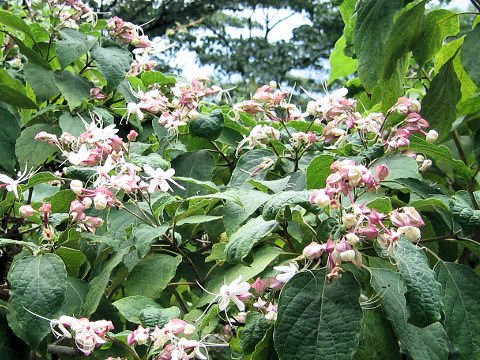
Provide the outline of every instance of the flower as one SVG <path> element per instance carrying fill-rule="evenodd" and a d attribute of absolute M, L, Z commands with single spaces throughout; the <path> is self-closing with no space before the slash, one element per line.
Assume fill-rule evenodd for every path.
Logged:
<path fill-rule="evenodd" d="M 20 216 L 25 217 L 25 218 L 33 216 L 37 211 L 30 205 L 24 205 L 19 207 L 19 212 Z"/>
<path fill-rule="evenodd" d="M 278 266 L 274 267 L 274 271 L 275 270 L 281 273 L 281 274 L 276 275 L 276 279 L 281 282 L 285 283 L 289 281 L 298 271 L 298 265 L 295 263 L 291 262 L 287 264 L 282 266 Z"/>
<path fill-rule="evenodd" d="M 219 304 L 219 309 L 222 311 L 226 310 L 230 302 L 232 300 L 240 311 L 245 311 L 245 304 L 237 296 L 242 295 L 247 292 L 250 288 L 250 284 L 246 282 L 242 282 L 242 274 L 238 278 L 228 285 L 223 285 L 220 289 L 219 295 L 220 299 Z"/>
<path fill-rule="evenodd" d="M 167 192 L 168 190 L 172 190 L 168 182 L 169 181 L 177 186 L 182 189 L 184 189 L 183 187 L 170 178 L 175 174 L 175 170 L 171 168 L 166 171 L 160 168 L 154 169 L 149 165 L 145 163 L 144 170 L 151 178 L 148 190 L 151 193 L 155 192 L 158 187 L 163 191 Z"/>
<path fill-rule="evenodd" d="M 23 173 L 18 172 L 17 176 L 19 177 L 15 180 L 4 174 L 0 174 L 0 180 L 3 184 L 0 185 L 0 187 L 6 187 L 7 191 L 12 191 L 17 199 L 19 198 L 18 189 L 18 185 L 22 182 L 29 179 L 33 174 L 32 172 L 27 172 L 27 167 L 25 167 L 25 169 Z"/>

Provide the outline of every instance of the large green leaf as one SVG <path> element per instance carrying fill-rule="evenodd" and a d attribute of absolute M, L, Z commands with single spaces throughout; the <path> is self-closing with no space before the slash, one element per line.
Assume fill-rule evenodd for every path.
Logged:
<path fill-rule="evenodd" d="M 277 218 L 277 216 L 281 215 L 285 207 L 295 205 L 299 205 L 308 210 L 317 210 L 316 206 L 311 204 L 309 200 L 311 193 L 310 191 L 286 191 L 274 195 L 265 203 L 262 214 L 264 220 L 273 220 Z"/>
<path fill-rule="evenodd" d="M 361 326 L 362 312 L 358 299 L 360 294 L 360 286 L 351 273 L 345 273 L 340 279 L 336 279 L 330 285 L 327 278 L 327 268 L 298 273 L 286 283 L 281 292 L 278 307 L 278 315 L 274 331 L 274 343 L 280 360 L 308 359 L 312 360 L 351 359 L 358 347 Z"/>
<path fill-rule="evenodd" d="M 130 247 L 126 246 L 115 253 L 106 263 L 101 271 L 96 277 L 91 280 L 89 288 L 82 311 L 86 317 L 90 317 L 97 309 L 108 285 L 110 280 L 110 276 L 115 267 L 119 265 L 130 250 Z"/>
<path fill-rule="evenodd" d="M 15 336 L 9 326 L 7 322 L 6 315 L 6 311 L 0 307 L 0 353 L 2 354 L 2 358 L 6 360 L 27 359 L 29 356 L 29 351 L 28 347 Z M 3 300 L 0 304 L 3 305 Z"/>
<path fill-rule="evenodd" d="M 361 2 L 358 7 L 357 18 L 354 33 L 354 45 L 358 60 L 358 74 L 367 91 L 371 91 L 375 86 L 381 73 L 384 64 L 385 54 L 386 42 L 393 28 L 393 21 L 396 13 L 402 9 L 403 5 L 403 0 L 367 0 Z"/>
<path fill-rule="evenodd" d="M 252 249 L 257 244 L 274 230 L 278 224 L 276 220 L 266 221 L 261 217 L 255 217 L 237 230 L 231 237 L 225 249 L 225 252 L 227 257 L 227 261 L 231 263 L 237 263 L 241 262 L 250 263 L 254 260 L 249 256 Z"/>
<path fill-rule="evenodd" d="M 278 356 L 274 347 L 273 338 L 273 332 L 274 328 L 272 325 L 267 331 L 264 337 L 255 347 L 255 349 L 250 358 L 250 360 L 277 360 Z"/>
<path fill-rule="evenodd" d="M 46 131 L 60 136 L 61 131 L 59 127 L 48 124 L 37 124 L 26 128 L 21 133 L 20 137 L 16 140 L 15 151 L 19 164 L 22 169 L 27 165 L 32 168 L 42 164 L 51 156 L 59 150 L 56 147 L 47 143 L 34 139 L 36 135 L 42 131 Z"/>
<path fill-rule="evenodd" d="M 215 167 L 213 156 L 205 150 L 200 150 L 202 151 L 189 152 L 176 157 L 171 163 L 173 169 L 174 167 L 176 176 L 192 178 L 203 181 L 208 181 L 212 179 L 212 174 Z M 179 181 L 180 184 L 185 187 L 186 190 L 175 188 L 175 193 L 185 198 L 191 196 L 205 193 L 205 189 L 199 185 Z"/>
<path fill-rule="evenodd" d="M 442 285 L 442 300 L 444 305 L 445 319 L 444 325 L 448 336 L 455 348 L 460 351 L 462 359 L 475 359 L 480 358 L 480 298 L 477 291 L 480 287 L 480 278 L 473 270 L 464 265 L 439 261 L 435 267 L 435 271 L 437 279 Z"/>
<path fill-rule="evenodd" d="M 424 64 L 433 57 L 442 46 L 443 45 L 443 41 L 446 37 L 455 35 L 460 31 L 459 17 L 457 13 L 444 9 L 438 9 L 427 13 L 425 31 L 422 37 L 416 44 L 414 50 L 414 54 L 415 58 L 419 64 Z"/>
<path fill-rule="evenodd" d="M 142 323 L 140 316 L 142 310 L 148 307 L 161 309 L 161 306 L 157 303 L 151 298 L 138 295 L 133 296 L 128 296 L 114 302 L 113 304 L 118 310 L 125 319 L 133 323 L 140 324 Z"/>
<path fill-rule="evenodd" d="M 282 251 L 280 248 L 275 247 L 268 245 L 263 245 L 260 249 L 255 252 L 255 256 L 253 262 L 249 265 L 238 264 L 231 266 L 223 266 L 214 270 L 211 275 L 205 286 L 208 291 L 212 293 L 218 293 L 222 285 L 231 283 L 241 275 L 245 281 L 249 280 L 264 270 Z M 205 292 L 196 305 L 198 308 L 212 301 L 214 296 Z"/>
<path fill-rule="evenodd" d="M 414 360 L 447 360 L 448 356 L 448 349 L 445 331 L 440 323 L 438 322 L 424 328 L 420 328 L 408 323 L 408 311 L 406 307 L 406 302 L 404 294 L 406 289 L 401 278 L 400 274 L 386 269 L 379 269 L 371 268 L 371 283 L 377 294 L 381 295 L 381 305 L 386 315 L 387 319 L 391 322 L 398 339 L 401 351 L 407 354 Z"/>
<path fill-rule="evenodd" d="M 158 298 L 170 281 L 175 275 L 178 266 L 182 260 L 181 256 L 174 257 L 166 254 L 151 254 L 140 261 L 135 267 L 125 282 L 125 292 L 127 296 L 138 295 L 154 298 Z"/>
<path fill-rule="evenodd" d="M 109 47 L 103 47 L 96 45 L 89 51 L 98 68 L 107 82 L 107 90 L 113 90 L 122 82 L 130 69 L 130 65 L 132 61 L 132 57 L 130 51 L 122 47 L 111 46 Z"/>
<path fill-rule="evenodd" d="M 15 145 L 17 139 L 20 135 L 20 126 L 16 117 L 6 109 L 0 108 L 0 142 L 2 145 L 2 150 L 0 153 L 0 166 L 11 174 L 14 174 L 16 162 Z"/>
<path fill-rule="evenodd" d="M 94 85 L 84 77 L 78 74 L 73 73 L 69 71 L 55 71 L 54 75 L 55 83 L 57 87 L 61 92 L 63 96 L 69 105 L 70 111 L 81 105 L 83 101 L 90 96 L 90 90 Z"/>
<path fill-rule="evenodd" d="M 94 46 L 98 40 L 97 37 L 85 34 L 73 29 L 69 28 L 64 28 L 59 31 L 62 38 L 63 39 L 57 42 L 56 50 L 56 54 L 62 69 L 64 69 L 74 61 L 78 59 Z"/>
<path fill-rule="evenodd" d="M 171 306 L 173 307 L 165 308 L 149 307 L 145 308 L 140 311 L 139 317 L 143 326 L 153 328 L 157 326 L 160 328 L 164 326 L 169 320 L 173 319 L 177 319 L 181 317 L 181 313 L 179 308 L 175 306 Z"/>
<path fill-rule="evenodd" d="M 455 72 L 452 58 L 441 68 L 439 72 L 432 81 L 427 93 L 422 100 L 422 107 L 421 114 L 430 124 L 431 128 L 437 130 L 439 134 L 439 141 L 446 138 L 451 131 L 452 125 L 456 118 L 456 106 L 461 98 L 461 84 Z"/>
<path fill-rule="evenodd" d="M 25 88 L 20 81 L 12 78 L 5 69 L 0 69 L 0 84 L 2 91 L 0 91 L 0 101 L 4 102 L 19 108 L 35 109 L 38 106 L 27 96 Z"/>
<path fill-rule="evenodd" d="M 19 17 L 14 15 L 10 12 L 2 10 L 0 10 L 0 24 L 7 26 L 24 33 L 33 39 L 34 38 L 32 33 L 30 29 L 26 23 L 25 24 L 24 20 Z"/>
<path fill-rule="evenodd" d="M 256 149 L 247 152 L 240 157 L 230 179 L 229 186 L 233 188 L 242 188 L 251 189 L 253 186 L 246 181 L 251 178 L 256 179 L 265 179 L 265 171 L 263 170 L 258 171 L 255 175 L 251 175 L 260 165 L 264 160 L 264 158 L 269 158 L 275 161 L 277 157 L 272 151 L 265 149 Z"/>
<path fill-rule="evenodd" d="M 334 161 L 334 155 L 328 155 L 324 154 L 314 158 L 311 162 L 307 169 L 306 173 L 307 185 L 307 189 L 318 189 L 326 187 L 326 179 L 331 173 L 330 167 Z"/>
<path fill-rule="evenodd" d="M 469 32 L 465 38 L 462 50 L 462 62 L 466 72 L 475 83 L 478 86 L 480 86 L 480 64 L 478 60 L 480 49 L 480 24 L 478 24 L 473 30 Z"/>
<path fill-rule="evenodd" d="M 363 311 L 363 316 L 359 347 L 358 348 L 353 359 L 356 360 L 382 360 L 386 359 L 393 360 L 401 360 L 400 350 L 399 352 L 398 342 L 393 331 L 391 324 L 385 318 L 381 310 L 377 308 L 373 309 L 370 307 L 375 307 L 374 303 L 367 309 Z"/>
<path fill-rule="evenodd" d="M 376 167 L 382 164 L 386 164 L 391 174 L 384 180 L 389 181 L 405 178 L 409 178 L 420 179 L 420 175 L 418 170 L 418 166 L 415 160 L 410 157 L 403 155 L 395 155 L 389 154 L 373 162 L 371 169 L 374 174 L 376 171 Z"/>
<path fill-rule="evenodd" d="M 134 236 L 135 245 L 140 259 L 147 255 L 148 252 L 153 241 L 157 238 L 162 236 L 166 232 L 168 228 L 168 224 L 163 224 L 159 226 L 154 228 L 146 224 L 141 223 L 138 227 L 135 227 L 133 232 Z"/>
<path fill-rule="evenodd" d="M 35 93 L 37 102 L 40 104 L 49 99 L 53 96 L 59 92 L 55 84 L 54 78 L 54 74 L 53 70 L 49 70 L 35 63 L 29 63 L 25 66 L 24 73 L 25 77 L 28 82 L 32 87 Z"/>
<path fill-rule="evenodd" d="M 37 348 L 42 340 L 50 331 L 50 323 L 39 316 L 49 319 L 53 319 L 57 317 L 64 301 L 67 284 L 67 274 L 63 261 L 55 254 L 47 253 L 47 254 L 36 256 L 26 256 L 22 258 L 14 263 L 9 275 L 9 279 L 12 285 L 12 295 L 9 301 L 9 306 L 13 314 L 9 314 L 9 323 L 15 320 L 16 324 L 13 328 L 17 335 L 33 348 Z"/>
<path fill-rule="evenodd" d="M 329 80 L 328 82 L 331 83 L 335 80 L 344 77 L 346 77 L 352 74 L 357 70 L 358 64 L 358 60 L 345 55 L 346 41 L 345 35 L 342 35 L 338 41 L 336 42 L 333 50 L 330 56 L 329 60 L 331 68 Z"/>
<path fill-rule="evenodd" d="M 65 302 L 63 303 L 61 313 L 69 316 L 80 317 L 82 308 L 84 304 L 88 291 L 88 284 L 86 281 L 75 278 L 69 277 L 67 280 L 67 285 L 66 289 Z"/>
<path fill-rule="evenodd" d="M 28 58 L 30 64 L 35 63 L 42 66 L 44 68 L 50 70 L 51 68 L 49 64 L 42 56 L 42 55 L 37 52 L 31 48 L 25 45 L 23 41 L 9 33 L 9 37 L 13 38 L 12 39 L 17 45 L 21 53 L 24 55 Z"/>
<path fill-rule="evenodd" d="M 246 319 L 245 326 L 239 330 L 239 337 L 240 345 L 242 349 L 244 355 L 250 354 L 254 351 L 257 344 L 262 340 L 265 335 L 267 331 L 271 326 L 266 320 L 264 315 L 261 313 L 252 311 L 248 313 Z"/>
<path fill-rule="evenodd" d="M 68 213 L 70 208 L 70 203 L 76 199 L 76 194 L 69 189 L 64 189 L 66 190 L 61 190 L 49 197 L 45 198 L 45 201 L 49 202 L 52 206 L 52 213 Z"/>
<path fill-rule="evenodd" d="M 217 109 L 206 115 L 201 115 L 196 119 L 190 120 L 189 125 L 189 129 L 192 135 L 203 138 L 211 140 L 215 140 L 219 137 L 221 132 L 224 125 L 224 118 L 221 109 Z"/>
<path fill-rule="evenodd" d="M 440 320 L 441 316 L 441 307 L 442 307 L 440 294 L 441 286 L 436 280 L 433 271 L 429 267 L 428 261 L 424 253 L 408 240 L 399 240 L 394 251 L 393 256 L 401 273 L 407 290 L 405 296 L 409 313 L 408 322 L 419 327 L 425 327 Z"/>
<path fill-rule="evenodd" d="M 462 230 L 467 234 L 477 231 L 480 226 L 480 210 L 474 210 L 471 197 L 468 192 L 464 190 L 460 190 L 452 197 L 449 203 L 449 209 L 452 215 L 456 221 L 462 225 Z"/>
<path fill-rule="evenodd" d="M 415 47 L 423 33 L 425 26 L 426 18 L 424 13 L 425 11 L 425 5 L 428 0 L 424 0 L 418 3 L 410 5 L 404 8 L 395 20 L 394 24 L 386 44 L 384 64 L 382 76 L 384 80 L 388 80 L 391 77 L 395 70 L 398 62 L 408 52 Z"/>

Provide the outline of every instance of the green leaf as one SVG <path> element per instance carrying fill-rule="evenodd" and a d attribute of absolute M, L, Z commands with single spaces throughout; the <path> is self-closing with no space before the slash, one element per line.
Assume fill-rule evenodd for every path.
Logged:
<path fill-rule="evenodd" d="M 240 345 L 244 355 L 248 355 L 252 353 L 255 349 L 256 345 L 262 340 L 265 335 L 267 331 L 271 326 L 266 320 L 263 313 L 255 312 L 248 312 L 246 319 L 245 326 L 239 330 L 239 337 Z"/>
<path fill-rule="evenodd" d="M 438 9 L 427 13 L 425 31 L 421 39 L 417 42 L 413 52 L 415 58 L 420 65 L 424 64 L 433 57 L 442 46 L 445 38 L 451 36 L 458 34 L 460 27 L 458 14 L 445 9 Z"/>
<path fill-rule="evenodd" d="M 451 131 L 452 125 L 456 118 L 456 106 L 461 98 L 461 84 L 455 72 L 453 64 L 453 57 L 444 65 L 443 65 L 439 72 L 432 81 L 427 93 L 422 100 L 422 106 L 421 115 L 430 123 L 430 127 L 437 130 L 439 134 L 439 141 L 445 139 Z"/>
<path fill-rule="evenodd" d="M 192 178 L 203 181 L 210 181 L 212 178 L 212 174 L 215 167 L 213 156 L 205 150 L 200 150 L 202 151 L 189 152 L 176 157 L 171 163 L 173 169 L 174 167 L 176 176 Z M 184 198 L 187 197 L 205 193 L 205 190 L 200 185 L 190 184 L 183 182 L 178 182 L 187 189 L 183 190 L 176 188 L 175 193 Z"/>
<path fill-rule="evenodd" d="M 354 45 L 358 59 L 358 74 L 368 92 L 375 87 L 382 70 L 386 53 L 386 42 L 393 28 L 393 21 L 396 13 L 402 9 L 403 5 L 403 0 L 367 0 L 359 3 L 354 33 Z"/>
<path fill-rule="evenodd" d="M 75 278 L 68 277 L 67 281 L 67 285 L 66 290 L 65 301 L 62 306 L 61 314 L 72 316 L 79 318 L 81 315 L 81 310 L 84 304 L 88 291 L 88 283 L 82 280 Z"/>
<path fill-rule="evenodd" d="M 122 47 L 111 46 L 109 47 L 103 47 L 96 45 L 89 51 L 98 68 L 107 82 L 107 92 L 108 92 L 116 88 L 124 79 L 130 69 L 130 65 L 132 61 L 132 57 L 130 51 Z"/>
<path fill-rule="evenodd" d="M 278 356 L 274 347 L 273 336 L 273 332 L 274 328 L 272 325 L 267 331 L 264 337 L 255 347 L 255 351 L 251 354 L 250 360 L 277 360 Z"/>
<path fill-rule="evenodd" d="M 362 312 L 358 299 L 360 295 L 360 286 L 351 273 L 346 273 L 339 279 L 335 279 L 331 285 L 327 279 L 327 271 L 325 267 L 324 269 L 298 273 L 284 285 L 280 294 L 278 309 L 278 315 L 274 331 L 274 343 L 280 360 L 310 359 L 315 360 L 328 359 L 352 359 L 358 345 L 361 326 Z"/>
<path fill-rule="evenodd" d="M 6 109 L 0 108 L 0 142 L 2 150 L 0 153 L 0 166 L 7 171 L 12 175 L 15 173 L 16 158 L 15 149 L 15 144 L 17 139 L 20 135 L 20 126 L 16 117 Z"/>
<path fill-rule="evenodd" d="M 59 256 L 60 256 L 65 263 L 68 275 L 72 277 L 78 277 L 81 266 L 86 262 L 86 258 L 84 254 L 79 250 L 61 246 L 54 252 Z"/>
<path fill-rule="evenodd" d="M 61 92 L 63 96 L 67 102 L 71 111 L 81 105 L 83 101 L 90 96 L 90 90 L 94 85 L 84 77 L 78 74 L 73 73 L 69 71 L 55 71 L 54 75 L 55 83 L 57 87 Z"/>
<path fill-rule="evenodd" d="M 189 130 L 192 135 L 210 140 L 216 140 L 220 135 L 224 125 L 224 121 L 223 114 L 221 109 L 216 109 L 211 112 L 207 115 L 201 115 L 196 119 L 190 120 L 189 125 Z"/>
<path fill-rule="evenodd" d="M 222 285 L 230 283 L 242 275 L 243 280 L 247 281 L 257 275 L 265 269 L 282 251 L 280 248 L 275 247 L 268 245 L 264 245 L 256 251 L 253 262 L 248 267 L 240 263 L 232 266 L 223 266 L 214 270 L 206 284 L 205 288 L 212 293 L 218 293 Z M 195 307 L 200 307 L 210 302 L 213 298 L 213 296 L 205 292 L 201 297 Z"/>
<path fill-rule="evenodd" d="M 423 0 L 423 1 L 406 6 L 399 14 L 396 18 L 392 29 L 390 33 L 386 44 L 384 64 L 382 75 L 384 80 L 388 80 L 392 75 L 397 67 L 398 61 L 404 57 L 409 51 L 413 49 L 418 42 L 424 31 L 426 22 L 425 11 L 425 5 L 428 0 Z"/>
<path fill-rule="evenodd" d="M 9 37 L 11 37 L 13 41 L 17 44 L 19 49 L 21 53 L 27 57 L 29 61 L 29 64 L 35 63 L 46 69 L 50 70 L 51 68 L 48 62 L 38 53 L 29 47 L 25 45 L 23 41 L 9 33 Z"/>
<path fill-rule="evenodd" d="M 286 191 L 274 195 L 265 203 L 262 214 L 264 220 L 274 220 L 277 216 L 286 206 L 299 205 L 303 207 L 308 210 L 316 210 L 317 208 L 309 202 L 309 198 L 312 192 L 309 191 Z"/>
<path fill-rule="evenodd" d="M 399 240 L 394 251 L 393 256 L 401 273 L 407 290 L 405 296 L 409 313 L 408 322 L 414 325 L 422 328 L 440 320 L 441 316 L 441 303 L 440 292 L 441 286 L 435 279 L 434 273 L 429 267 L 428 261 L 424 253 L 408 240 Z"/>
<path fill-rule="evenodd" d="M 181 318 L 181 313 L 178 307 L 174 306 L 167 308 L 161 308 L 153 307 L 149 306 L 141 310 L 139 317 L 143 326 L 153 328 L 157 326 L 161 329 L 169 320 Z"/>
<path fill-rule="evenodd" d="M 438 322 L 424 328 L 417 327 L 407 322 L 408 317 L 408 313 L 404 294 L 406 290 L 400 275 L 390 270 L 371 268 L 371 284 L 377 293 L 381 295 L 381 305 L 387 318 L 391 322 L 398 339 L 401 351 L 406 353 L 414 360 L 447 360 L 448 356 L 448 349 L 445 332 L 441 324 Z"/>
<path fill-rule="evenodd" d="M 480 51 L 480 23 L 472 30 L 466 35 L 462 49 L 462 61 L 464 69 L 477 86 L 480 86 L 480 65 L 478 61 L 478 55 Z"/>
<path fill-rule="evenodd" d="M 470 194 L 466 190 L 461 190 L 456 193 L 451 199 L 449 205 L 449 209 L 453 217 L 457 221 L 462 225 L 462 229 L 465 233 L 469 234 L 477 231 L 480 226 L 480 210 L 474 210 Z"/>
<path fill-rule="evenodd" d="M 148 297 L 137 295 L 133 296 L 128 296 L 114 302 L 113 304 L 118 310 L 121 314 L 126 320 L 136 324 L 143 324 L 140 318 L 142 310 L 148 308 L 154 308 L 161 309 L 161 306 L 152 299 Z"/>
<path fill-rule="evenodd" d="M 156 71 L 148 71 L 146 72 L 142 72 L 141 77 L 141 79 L 144 85 L 147 86 L 154 84 L 156 84 L 160 86 L 165 85 L 175 84 L 176 83 L 176 79 L 175 78 L 171 76 L 167 76 L 164 74 L 160 72 Z"/>
<path fill-rule="evenodd" d="M 0 308 L 0 353 L 2 354 L 2 358 L 6 360 L 27 359 L 29 356 L 29 349 L 19 338 L 14 335 L 12 331 L 8 325 L 4 309 Z M 4 305 L 3 300 L 0 305 Z"/>
<path fill-rule="evenodd" d="M 436 162 L 437 166 L 443 168 L 446 173 L 463 178 L 467 182 L 472 178 L 472 171 L 460 160 L 454 159 L 449 149 L 444 145 L 438 145 L 429 143 L 417 136 L 410 136 L 410 142 L 409 149 L 415 152 L 424 154 Z"/>
<path fill-rule="evenodd" d="M 330 167 L 334 161 L 334 155 L 328 155 L 324 154 L 314 158 L 311 162 L 307 169 L 306 173 L 307 183 L 307 189 L 318 189 L 325 188 L 326 184 L 326 179 L 331 173 Z"/>
<path fill-rule="evenodd" d="M 480 357 L 480 299 L 478 295 L 478 290 L 480 287 L 480 278 L 473 270 L 464 265 L 439 261 L 434 268 L 437 280 L 441 283 L 442 289 L 442 301 L 444 305 L 445 319 L 444 325 L 448 336 L 455 348 L 460 351 L 462 359 L 475 359 Z"/>
<path fill-rule="evenodd" d="M 181 256 L 174 257 L 169 255 L 161 254 L 151 254 L 140 261 L 135 267 L 125 282 L 125 292 L 127 296 L 140 295 L 154 298 L 158 298 L 170 281 L 175 275 L 178 266 L 182 260 Z"/>
<path fill-rule="evenodd" d="M 14 263 L 9 275 L 9 279 L 12 285 L 12 295 L 9 301 L 11 308 L 15 314 L 12 314 L 16 322 L 16 335 L 21 338 L 34 349 L 38 347 L 43 338 L 50 332 L 50 323 L 39 317 L 40 316 L 50 319 L 55 319 L 58 315 L 64 301 L 67 283 L 67 276 L 64 263 L 61 258 L 54 254 L 48 253 L 47 254 L 36 256 L 27 255 Z M 10 316 L 9 323 L 13 319 Z"/>
<path fill-rule="evenodd" d="M 231 237 L 225 249 L 225 252 L 227 257 L 227 261 L 233 264 L 242 262 L 245 263 L 250 263 L 254 260 L 249 256 L 253 247 L 259 243 L 277 227 L 278 224 L 276 220 L 266 221 L 261 217 L 257 217 L 250 220 L 236 231 Z"/>
<path fill-rule="evenodd" d="M 410 157 L 403 155 L 397 155 L 389 154 L 377 160 L 376 160 L 370 169 L 375 175 L 377 166 L 382 164 L 386 164 L 391 174 L 384 180 L 389 181 L 405 178 L 409 178 L 420 179 L 420 175 L 418 170 L 418 166 L 415 160 Z"/>
<path fill-rule="evenodd" d="M 345 55 L 346 41 L 345 35 L 342 35 L 338 41 L 335 44 L 334 48 L 330 56 L 329 60 L 331 68 L 328 84 L 331 84 L 334 80 L 351 75 L 357 70 L 358 64 L 358 60 Z"/>
<path fill-rule="evenodd" d="M 396 338 L 391 325 L 384 317 L 382 313 L 378 308 L 374 309 L 369 308 L 368 310 L 363 310 L 362 329 L 361 327 L 360 343 L 353 359 L 356 360 L 382 360 L 386 359 L 393 360 L 402 360 Z"/>
<path fill-rule="evenodd" d="M 264 160 L 263 158 L 269 158 L 276 161 L 277 157 L 272 151 L 265 149 L 256 149 L 247 152 L 240 157 L 237 163 L 236 167 L 233 171 L 229 184 L 230 187 L 238 189 L 240 188 L 247 189 L 251 189 L 252 185 L 247 182 L 249 178 L 265 180 L 266 171 L 258 171 L 255 175 L 250 175 L 253 171 L 257 170 L 260 165 Z"/>
<path fill-rule="evenodd" d="M 290 176 L 286 176 L 288 177 L 280 178 L 281 179 L 266 181 L 268 180 L 261 180 L 251 179 L 247 180 L 248 182 L 256 188 L 266 193 L 268 193 L 269 190 L 275 193 L 277 193 L 283 191 L 288 185 L 290 180 Z"/>
<path fill-rule="evenodd" d="M 52 213 L 68 213 L 69 211 L 71 202 L 76 199 L 76 194 L 69 189 L 65 190 L 58 191 L 58 192 L 52 196 L 45 198 L 45 202 L 49 202 L 52 206 Z"/>
<path fill-rule="evenodd" d="M 67 111 L 63 111 L 59 118 L 59 125 L 63 132 L 67 132 L 76 137 L 85 132 L 86 131 L 85 126 L 80 116 L 73 116 Z"/>
<path fill-rule="evenodd" d="M 168 224 L 161 224 L 160 226 L 153 228 L 146 224 L 141 224 L 133 229 L 133 233 L 135 241 L 135 245 L 140 259 L 147 255 L 148 251 L 150 250 L 150 246 L 155 239 L 164 235 L 168 228 Z"/>
<path fill-rule="evenodd" d="M 136 165 L 143 168 L 144 165 L 147 164 L 151 166 L 151 167 L 155 169 L 160 168 L 166 171 L 170 168 L 170 166 L 169 162 L 165 160 L 162 156 L 156 153 L 151 153 L 145 156 L 144 155 L 132 154 L 130 156 L 130 161 Z"/>
<path fill-rule="evenodd" d="M 222 218 L 222 216 L 204 215 L 192 215 L 194 216 L 190 216 L 182 218 L 175 224 L 179 226 L 187 224 L 198 224 L 205 223 L 217 220 Z"/>
<path fill-rule="evenodd" d="M 33 39 L 34 38 L 32 33 L 30 29 L 23 19 L 14 15 L 10 12 L 2 10 L 0 10 L 0 24 L 7 26 L 24 33 Z"/>
<path fill-rule="evenodd" d="M 124 206 L 126 206 L 129 211 L 122 209 L 110 208 L 107 219 L 107 228 L 110 235 L 110 240 L 109 245 L 116 251 L 120 249 L 124 240 L 126 235 L 125 228 L 131 225 L 135 226 L 139 224 L 143 224 L 143 222 L 129 212 L 137 213 L 138 209 L 132 203 L 128 203 Z"/>
<path fill-rule="evenodd" d="M 21 133 L 20 137 L 16 140 L 15 149 L 16 156 L 17 156 L 20 168 L 24 168 L 27 163 L 29 168 L 34 168 L 42 164 L 51 156 L 56 153 L 58 149 L 54 146 L 44 142 L 34 139 L 36 135 L 42 131 L 44 131 L 58 135 L 60 135 L 61 130 L 58 126 L 54 126 L 47 124 L 37 124 L 26 128 Z"/>
<path fill-rule="evenodd" d="M 85 34 L 70 28 L 64 28 L 58 31 L 63 39 L 57 42 L 56 50 L 56 54 L 62 69 L 64 69 L 73 62 L 78 59 L 85 54 L 97 43 L 98 39 L 97 37 Z"/>
<path fill-rule="evenodd" d="M 26 90 L 20 81 L 12 78 L 5 69 L 0 69 L 0 85 L 2 89 L 0 92 L 0 101 L 1 101 L 19 108 L 36 109 L 37 105 L 27 96 Z"/>
<path fill-rule="evenodd" d="M 113 255 L 106 263 L 101 271 L 96 277 L 91 280 L 88 292 L 85 301 L 83 308 L 83 314 L 87 317 L 89 317 L 96 311 L 101 299 L 104 296 L 105 290 L 108 285 L 110 280 L 110 276 L 115 267 L 116 267 L 122 262 L 124 257 L 129 253 L 130 247 L 127 246 L 122 248 Z"/>
<path fill-rule="evenodd" d="M 381 212 L 385 214 L 387 214 L 393 210 L 390 198 L 386 197 L 381 197 L 383 198 L 377 198 L 367 203 L 367 207 L 371 209 L 375 209 L 379 212 Z"/>
<path fill-rule="evenodd" d="M 24 73 L 25 77 L 28 82 L 32 87 L 35 93 L 37 102 L 40 104 L 49 99 L 53 96 L 59 92 L 55 84 L 54 78 L 54 74 L 53 70 L 48 70 L 41 66 L 37 64 L 33 63 L 28 63 L 24 69 Z"/>

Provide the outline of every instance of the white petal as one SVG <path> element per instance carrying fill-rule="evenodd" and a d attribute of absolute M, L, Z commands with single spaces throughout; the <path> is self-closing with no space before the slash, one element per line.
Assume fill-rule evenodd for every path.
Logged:
<path fill-rule="evenodd" d="M 244 311 L 245 307 L 245 305 L 239 298 L 232 294 L 231 299 L 235 304 L 239 310 L 240 311 Z"/>
<path fill-rule="evenodd" d="M 228 308 L 229 301 L 229 297 L 227 296 L 222 296 L 218 306 L 219 306 L 219 310 L 222 311 L 226 310 L 227 306 Z"/>

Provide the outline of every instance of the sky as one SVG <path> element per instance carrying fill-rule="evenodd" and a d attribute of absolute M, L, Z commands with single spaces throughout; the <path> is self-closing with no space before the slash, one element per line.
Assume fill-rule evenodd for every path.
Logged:
<path fill-rule="evenodd" d="M 197 63 L 197 58 L 195 53 L 190 51 L 183 50 L 178 52 L 176 57 L 172 60 L 172 64 L 183 70 L 182 75 L 189 79 L 196 77 L 212 77 L 215 73 L 213 65 L 202 66 Z M 309 21 L 307 17 L 301 14 L 294 14 L 274 29 L 269 35 L 269 41 L 288 40 L 292 37 L 292 33 L 293 29 Z M 447 8 L 462 10 L 467 10 L 471 3 L 469 0 L 453 0 Z M 274 19 L 280 19 L 291 14 L 291 10 L 283 9 L 270 14 L 269 16 L 274 16 Z M 263 23 L 264 15 L 263 10 L 257 9 L 253 15 L 253 19 Z M 246 29 L 242 32 L 237 29 L 231 29 L 232 33 L 239 37 L 243 33 L 243 35 L 249 35 Z M 252 10 L 245 11 L 245 16 L 250 16 Z"/>

